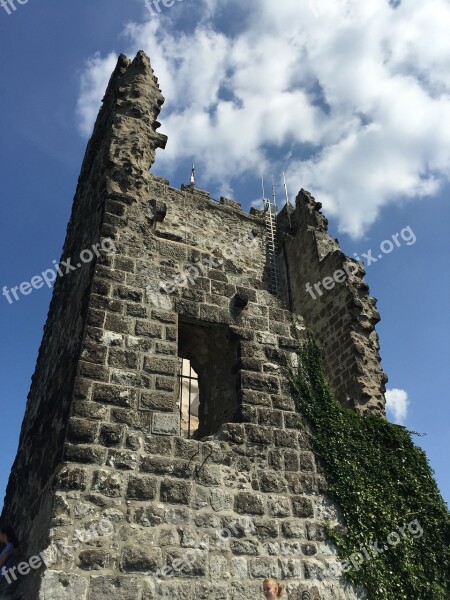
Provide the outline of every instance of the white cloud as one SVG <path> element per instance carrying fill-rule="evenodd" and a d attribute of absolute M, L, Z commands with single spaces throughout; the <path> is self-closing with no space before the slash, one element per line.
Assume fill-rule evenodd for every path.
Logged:
<path fill-rule="evenodd" d="M 400 424 L 404 424 L 407 416 L 409 405 L 408 393 L 404 390 L 394 388 L 386 391 L 386 406 L 388 415 L 392 417 L 395 423 Z"/>
<path fill-rule="evenodd" d="M 325 211 L 338 219 L 340 229 L 356 237 L 363 234 L 387 204 L 436 194 L 443 181 L 450 179 L 450 35 L 450 3 L 446 0 L 405 0 L 395 9 L 383 0 L 257 0 L 243 5 L 241 0 L 229 0 L 226 9 L 234 22 L 224 25 L 224 4 L 219 0 L 200 0 L 196 3 L 182 3 L 141 24 L 127 24 L 124 33 L 129 42 L 128 55 L 144 48 L 151 60 L 166 99 L 161 118 L 163 132 L 170 136 L 166 151 L 158 154 L 157 171 L 168 175 L 181 160 L 194 158 L 201 168 L 203 181 L 217 188 L 233 173 L 236 177 L 247 176 L 257 179 L 261 170 L 274 174 L 286 168 L 290 191 L 307 188 L 323 203 Z M 78 110 L 81 129 L 85 134 L 92 125 L 106 83 L 114 66 L 114 53 L 101 60 L 99 54 L 91 58 L 83 75 Z M 180 33 L 172 23 L 196 9 L 202 16 L 193 32 Z"/>
<path fill-rule="evenodd" d="M 118 56 L 112 52 L 106 58 L 102 59 L 98 53 L 91 57 L 86 62 L 86 67 L 81 77 L 80 84 L 80 95 L 77 103 L 77 107 L 76 111 L 80 130 L 84 135 L 89 136 L 98 113 L 101 100 L 104 94 L 109 80 L 118 60 Z"/>

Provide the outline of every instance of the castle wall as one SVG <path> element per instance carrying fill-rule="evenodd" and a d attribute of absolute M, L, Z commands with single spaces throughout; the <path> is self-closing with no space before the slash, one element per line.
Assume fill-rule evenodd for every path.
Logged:
<path fill-rule="evenodd" d="M 295 407 L 285 368 L 295 360 L 295 350 L 308 324 L 322 341 L 332 341 L 326 357 L 330 380 L 344 403 L 381 410 L 378 380 L 370 387 L 367 377 L 350 384 L 356 347 L 351 328 L 355 298 L 372 307 L 363 285 L 340 291 L 325 307 L 310 303 L 304 292 L 304 282 L 317 280 L 333 265 L 346 260 L 328 235 L 312 199 L 300 193 L 292 229 L 279 217 L 280 259 L 284 270 L 283 295 L 269 294 L 264 217 L 258 210 L 246 215 L 236 202 L 223 198 L 218 202 L 190 185 L 176 191 L 164 179 L 148 174 L 156 148 L 166 144 L 156 119 L 163 100 L 147 58 L 141 52 L 132 63 L 121 57 L 108 89 L 82 168 L 63 255 L 73 256 L 104 238 L 111 239 L 115 250 L 57 282 L 54 293 L 3 514 L 29 543 L 24 549 L 28 557 L 48 547 L 47 567 L 20 579 L 21 592 L 27 600 L 78 600 L 180 598 L 247 600 L 258 594 L 262 578 L 271 574 L 284 578 L 293 599 L 306 591 L 320 599 L 363 597 L 329 572 L 340 573 L 333 548 L 325 534 L 325 525 L 341 527 L 339 512 L 326 496 L 327 484 L 314 454 L 307 424 Z M 199 441 L 180 435 L 179 357 L 188 358 L 199 373 Z M 370 400 L 359 393 L 365 383 Z M 371 339 L 375 314 L 370 312 Z"/>
<path fill-rule="evenodd" d="M 81 344 L 88 317 L 88 310 L 93 274 L 97 261 L 92 246 L 108 237 L 108 224 L 104 214 L 105 206 L 112 204 L 106 197 L 121 186 L 122 171 L 128 168 L 127 153 L 133 152 L 136 140 L 130 135 L 125 143 L 119 140 L 132 133 L 127 123 L 131 123 L 154 143 L 147 143 L 148 150 L 133 159 L 138 165 L 145 164 L 145 173 L 153 160 L 155 145 L 161 145 L 165 139 L 151 129 L 163 99 L 149 77 L 150 67 L 145 56 L 138 56 L 132 64 L 125 57 L 121 57 L 109 84 L 97 122 L 84 159 L 62 253 L 62 260 L 71 259 L 71 266 L 77 266 L 82 250 L 91 250 L 95 259 L 65 274 L 67 267 L 61 266 L 62 277 L 57 277 L 29 394 L 16 457 L 7 488 L 2 521 L 13 525 L 21 542 L 21 555 L 25 557 L 37 554 L 48 545 L 55 475 L 63 463 L 64 443 L 71 408 L 76 372 L 83 368 L 79 363 Z M 38 578 L 33 573 L 24 578 L 25 598 L 33 598 Z M 111 250 L 110 244 L 104 244 L 96 247 L 100 255 L 99 262 L 108 256 L 102 249 Z M 138 194 L 146 180 L 142 173 L 142 180 L 135 179 L 133 193 Z M 127 103 L 123 96 L 132 88 L 134 93 L 132 104 Z M 117 182 L 113 187 L 108 173 L 114 173 Z"/>
<path fill-rule="evenodd" d="M 327 233 L 327 221 L 320 211 L 321 206 L 308 192 L 301 190 L 296 199 L 295 209 L 289 216 L 285 207 L 278 220 L 282 266 L 286 283 L 288 300 L 293 311 L 302 315 L 308 328 L 314 333 L 324 352 L 326 374 L 333 393 L 342 405 L 362 413 L 369 412 L 385 415 L 385 384 L 388 379 L 380 366 L 379 343 L 375 327 L 380 319 L 376 306 L 376 300 L 369 295 L 369 288 L 363 277 L 365 273 L 362 263 L 346 257 L 340 249 L 338 242 Z"/>
<path fill-rule="evenodd" d="M 334 566 L 338 570 L 333 550 L 324 533 L 324 524 L 339 526 L 338 511 L 326 497 L 326 481 L 317 469 L 306 427 L 294 405 L 283 365 L 292 360 L 298 342 L 293 333 L 303 336 L 301 316 L 295 333 L 285 303 L 265 290 L 264 222 L 259 215 L 247 215 L 226 200 L 218 204 L 194 189 L 175 190 L 160 178 L 150 177 L 148 199 L 131 202 L 115 193 L 114 210 L 121 215 L 109 221 L 109 231 L 117 252 L 96 268 L 64 457 L 66 461 L 55 483 L 56 491 L 51 535 L 54 546 L 63 549 L 42 579 L 41 598 L 79 595 L 89 600 L 116 597 L 121 599 L 192 596 L 244 600 L 257 594 L 263 577 L 271 574 L 284 578 L 293 593 L 308 591 L 321 597 L 356 597 L 353 590 L 327 572 Z M 184 439 L 180 434 L 179 408 L 176 404 L 181 333 L 186 327 L 187 356 L 191 356 L 201 374 L 206 341 L 195 348 L 196 331 L 210 330 L 213 349 L 218 330 L 225 332 L 233 352 L 229 366 L 212 351 L 208 358 L 219 368 L 229 368 L 235 376 L 237 411 L 228 417 L 236 424 L 216 421 L 210 437 L 199 441 Z M 209 408 L 217 416 L 224 389 L 203 388 L 200 376 L 200 414 Z M 113 530 L 84 541 L 84 536 L 107 519 Z M 176 285 L 171 284 L 181 272 L 190 276 Z M 189 214 L 189 228 L 185 225 L 184 215 Z"/>

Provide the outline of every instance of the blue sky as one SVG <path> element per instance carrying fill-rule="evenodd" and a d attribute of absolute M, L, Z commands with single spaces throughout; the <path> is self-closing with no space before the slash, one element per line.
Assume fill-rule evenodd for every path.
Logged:
<path fill-rule="evenodd" d="M 449 357 L 449 273 L 450 109 L 449 40 L 450 10 L 445 0 L 405 0 L 397 8 L 372 0 L 359 7 L 354 0 L 319 0 L 315 2 L 253 0 L 247 4 L 214 0 L 180 1 L 153 17 L 140 0 L 50 1 L 30 0 L 10 15 L 0 6 L 1 94 L 1 287 L 18 285 L 52 266 L 52 261 L 59 258 L 89 131 L 118 52 L 130 55 L 142 47 L 149 55 L 167 101 L 160 116 L 161 131 L 170 137 L 166 151 L 158 151 L 153 171 L 169 178 L 174 187 L 189 179 L 191 161 L 196 162 L 199 187 L 238 199 L 246 210 L 260 198 L 259 171 L 279 183 L 282 169 L 286 169 L 291 196 L 304 186 L 323 204 L 332 232 L 348 255 L 379 251 L 380 243 L 410 226 L 417 242 L 400 246 L 367 268 L 367 279 L 383 319 L 378 326 L 384 370 L 388 373 L 392 407 L 389 417 L 424 435 L 415 441 L 425 449 L 445 500 L 450 501 L 448 466 L 450 451 Z M 11 304 L 0 295 L 2 421 L 0 479 L 0 494 L 4 490 L 17 447 L 21 423 L 51 295 L 45 287 Z"/>

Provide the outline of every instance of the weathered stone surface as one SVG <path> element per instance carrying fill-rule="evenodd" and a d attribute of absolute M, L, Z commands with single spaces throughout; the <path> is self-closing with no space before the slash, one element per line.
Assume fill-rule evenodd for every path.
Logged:
<path fill-rule="evenodd" d="M 81 552 L 79 556 L 79 565 L 81 569 L 86 570 L 98 570 L 108 568 L 110 561 L 110 556 L 108 552 L 98 549 L 93 550 L 86 550 Z"/>
<path fill-rule="evenodd" d="M 146 501 L 155 499 L 157 488 L 157 479 L 150 477 L 142 477 L 130 476 L 126 493 L 126 497 L 131 500 Z"/>
<path fill-rule="evenodd" d="M 177 435 L 180 430 L 180 424 L 179 415 L 173 414 L 153 413 L 152 426 L 152 433 L 160 435 Z"/>
<path fill-rule="evenodd" d="M 8 489 L 3 518 L 14 525 L 33 553 L 52 541 L 70 540 L 61 557 L 40 578 L 23 578 L 25 600 L 137 600 L 253 600 L 261 595 L 261 580 L 269 574 L 284 578 L 288 597 L 301 599 L 308 590 L 322 600 L 359 598 L 339 580 L 320 580 L 329 564 L 337 566 L 335 553 L 325 534 L 324 523 L 341 528 L 339 510 L 325 497 L 327 485 L 302 414 L 298 414 L 284 366 L 294 364 L 298 333 L 302 341 L 306 322 L 326 348 L 326 367 L 330 383 L 342 403 L 361 412 L 383 412 L 384 379 L 379 362 L 375 323 L 379 316 L 360 274 L 313 301 L 304 287 L 349 262 L 326 232 L 326 224 L 309 193 L 300 192 L 289 228 L 284 210 L 277 217 L 282 293 L 270 293 L 264 212 L 244 213 L 234 201 L 223 198 L 219 204 L 193 185 L 174 190 L 167 181 L 149 173 L 156 149 L 166 145 L 157 120 L 163 100 L 148 59 L 141 52 L 132 63 L 122 56 L 112 77 L 86 155 L 63 252 L 72 256 L 106 239 L 115 246 L 87 267 L 57 281 L 28 402 L 20 449 Z M 199 378 L 200 391 L 193 439 L 186 439 L 186 416 L 178 404 L 180 358 L 189 359 Z"/>
<path fill-rule="evenodd" d="M 50 570 L 47 570 L 44 574 L 38 598 L 38 600 L 53 600 L 56 598 L 63 600 L 79 600 L 86 597 L 88 586 L 88 579 L 78 575 Z"/>
<path fill-rule="evenodd" d="M 264 504 L 262 496 L 258 495 L 254 493 L 246 492 L 239 492 L 235 498 L 235 505 L 234 507 L 236 511 L 241 514 L 245 514 L 260 515 L 264 514 Z"/>
<path fill-rule="evenodd" d="M 190 482 L 165 480 L 161 483 L 160 496 L 161 501 L 171 504 L 189 504 L 192 491 L 192 485 Z"/>
<path fill-rule="evenodd" d="M 314 517 L 314 510 L 312 501 L 308 497 L 295 496 L 292 498 L 293 510 L 295 516 L 305 518 Z"/>
<path fill-rule="evenodd" d="M 158 548 L 146 549 L 141 547 L 133 546 L 125 546 L 122 552 L 121 565 L 122 570 L 126 572 L 155 572 L 162 565 L 161 550 Z"/>
<path fill-rule="evenodd" d="M 131 577 L 123 575 L 125 576 L 100 576 L 91 578 L 90 588 L 87 600 L 110 600 L 114 597 L 114 600 L 136 600 L 137 597 L 142 586 L 141 581 L 136 577 Z"/>
<path fill-rule="evenodd" d="M 122 490 L 122 480 L 119 474 L 116 474 L 112 472 L 100 471 L 94 472 L 94 479 L 93 483 L 92 490 L 101 494 L 105 496 L 112 497 L 120 497 Z"/>

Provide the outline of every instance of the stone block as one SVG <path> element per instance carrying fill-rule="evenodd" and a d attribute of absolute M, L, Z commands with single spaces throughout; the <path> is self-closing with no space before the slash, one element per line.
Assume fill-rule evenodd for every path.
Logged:
<path fill-rule="evenodd" d="M 93 390 L 93 401 L 129 408 L 133 408 L 137 406 L 137 394 L 135 390 L 126 389 L 122 387 L 109 385 L 95 384 Z"/>
<path fill-rule="evenodd" d="M 125 301 L 140 303 L 143 299 L 143 292 L 139 290 L 133 289 L 129 287 L 123 286 L 117 286 L 113 291 L 113 297 L 117 298 L 121 300 L 127 300 Z"/>
<path fill-rule="evenodd" d="M 264 513 L 264 502 L 262 496 L 252 492 L 238 492 L 235 497 L 234 508 L 235 511 L 240 514 L 263 515 Z"/>
<path fill-rule="evenodd" d="M 160 495 L 160 499 L 162 502 L 166 502 L 170 504 L 189 504 L 192 491 L 192 484 L 189 482 L 170 480 L 164 480 L 161 482 Z"/>
<path fill-rule="evenodd" d="M 209 555 L 209 576 L 213 579 L 225 580 L 230 578 L 230 573 L 229 562 L 225 556 L 215 555 Z"/>
<path fill-rule="evenodd" d="M 292 431 L 288 431 L 280 429 L 274 430 L 274 442 L 276 446 L 290 448 L 295 448 L 297 445 L 297 436 L 296 432 Z"/>
<path fill-rule="evenodd" d="M 83 570 L 99 570 L 104 569 L 109 567 L 111 557 L 108 551 L 100 549 L 91 549 L 80 552 L 79 557 L 79 568 Z"/>
<path fill-rule="evenodd" d="M 206 513 L 201 513 L 196 515 L 195 520 L 195 524 L 198 528 L 209 529 L 214 529 L 219 530 L 221 526 L 221 519 L 216 514 Z"/>
<path fill-rule="evenodd" d="M 108 362 L 109 366 L 121 369 L 138 369 L 139 363 L 139 357 L 137 353 L 133 351 L 129 350 L 124 350 L 113 348 L 109 349 Z"/>
<path fill-rule="evenodd" d="M 210 503 L 214 511 L 219 512 L 224 511 L 228 511 L 232 509 L 233 501 L 233 496 L 228 491 L 218 488 L 213 488 L 211 491 Z"/>
<path fill-rule="evenodd" d="M 181 478 L 187 478 L 190 474 L 190 470 L 187 469 L 189 463 L 180 459 L 176 459 L 168 457 L 147 456 L 143 456 L 141 460 L 140 470 L 145 472 L 157 475 L 170 475 Z"/>
<path fill-rule="evenodd" d="M 101 382 L 107 382 L 109 379 L 109 372 L 107 368 L 103 366 L 88 362 L 78 361 L 77 374 L 86 378 Z"/>
<path fill-rule="evenodd" d="M 143 321 L 137 320 L 135 327 L 135 332 L 136 336 L 141 336 L 153 338 L 162 339 L 163 333 L 163 328 L 161 324 L 147 321 Z"/>
<path fill-rule="evenodd" d="M 285 496 L 280 496 L 272 494 L 268 496 L 267 501 L 268 515 L 275 517 L 287 517 L 291 516 L 291 503 L 289 498 Z"/>
<path fill-rule="evenodd" d="M 121 445 L 123 439 L 124 429 L 123 425 L 115 424 L 103 424 L 100 429 L 99 439 L 99 443 L 107 447 L 117 447 Z"/>
<path fill-rule="evenodd" d="M 259 551 L 258 542 L 252 540 L 240 539 L 242 540 L 232 539 L 230 542 L 230 548 L 233 554 L 238 555 L 256 556 L 259 555 Z"/>
<path fill-rule="evenodd" d="M 313 556 L 318 553 L 317 552 L 317 548 L 316 544 L 312 543 L 308 542 L 310 543 L 305 543 L 301 545 L 301 547 L 302 551 L 305 556 Z"/>
<path fill-rule="evenodd" d="M 145 437 L 145 451 L 149 454 L 166 457 L 171 456 L 173 451 L 172 442 L 172 438 L 157 436 L 150 435 Z M 178 440 L 180 438 L 175 438 L 175 445 Z M 184 458 L 188 458 L 186 455 Z"/>
<path fill-rule="evenodd" d="M 248 570 L 247 559 L 243 557 L 235 557 L 230 560 L 230 565 L 231 577 L 239 579 L 246 579 L 248 576 Z"/>
<path fill-rule="evenodd" d="M 281 527 L 284 537 L 291 539 L 299 539 L 307 537 L 305 531 L 306 531 L 304 522 L 299 519 L 294 519 L 290 520 L 283 520 Z"/>
<path fill-rule="evenodd" d="M 131 320 L 118 315 L 109 312 L 106 316 L 104 328 L 108 331 L 121 334 L 126 334 L 131 333 Z"/>
<path fill-rule="evenodd" d="M 174 575 L 181 574 L 185 577 L 191 577 L 195 578 L 200 577 L 204 577 L 207 573 L 207 568 L 208 564 L 207 557 L 207 552 L 196 549 L 175 549 L 166 552 L 166 564 L 174 568 Z M 178 569 L 175 569 L 175 565 L 177 565 Z"/>
<path fill-rule="evenodd" d="M 180 429 L 180 419 L 178 414 L 173 414 L 153 413 L 152 424 L 152 434 L 165 435 L 179 435 Z"/>
<path fill-rule="evenodd" d="M 152 504 L 154 505 L 140 507 L 135 510 L 134 519 L 135 522 L 143 527 L 154 527 L 163 524 L 165 521 L 165 513 L 164 509 L 159 506 Z"/>
<path fill-rule="evenodd" d="M 123 470 L 136 470 L 138 462 L 138 457 L 136 453 L 124 450 L 109 450 L 106 465 L 116 469 Z"/>
<path fill-rule="evenodd" d="M 99 426 L 97 422 L 84 419 L 76 418 L 72 417 L 69 421 L 67 436 L 68 441 L 75 443 L 95 443 Z"/>
<path fill-rule="evenodd" d="M 152 391 L 146 392 L 142 391 L 140 397 L 140 402 L 139 406 L 141 410 L 146 410 L 173 413 L 176 409 L 176 401 L 173 393 L 168 393 Z M 173 379 L 173 386 L 175 386 L 175 382 Z"/>
<path fill-rule="evenodd" d="M 147 307 L 137 304 L 125 304 L 125 315 L 141 319 L 147 319 L 149 315 L 149 311 Z"/>
<path fill-rule="evenodd" d="M 214 465 L 204 465 L 196 470 L 196 481 L 202 485 L 209 486 L 220 486 L 222 482 L 221 475 L 221 471 L 219 467 Z"/>
<path fill-rule="evenodd" d="M 154 310 L 156 309 L 152 310 L 152 318 L 154 321 L 158 321 L 162 323 L 169 324 L 176 324 L 177 322 L 177 314 L 173 312 L 169 312 L 160 310 Z"/>
<path fill-rule="evenodd" d="M 324 542 L 328 540 L 328 535 L 326 530 L 324 526 L 318 523 L 311 522 L 306 523 L 307 539 L 318 542 Z"/>
<path fill-rule="evenodd" d="M 298 452 L 287 450 L 284 455 L 284 467 L 286 471 L 298 472 L 300 463 L 299 462 L 299 457 Z"/>
<path fill-rule="evenodd" d="M 152 413 L 145 411 L 141 411 L 118 408 L 113 408 L 111 411 L 111 422 L 128 425 L 128 427 L 148 433 L 151 429 Z"/>
<path fill-rule="evenodd" d="M 272 471 L 267 470 L 265 471 L 259 471 L 258 474 L 259 487 L 261 491 L 266 492 L 284 492 L 288 489 L 285 481 L 279 473 Z"/>
<path fill-rule="evenodd" d="M 190 505 L 192 509 L 196 510 L 200 510 L 210 506 L 209 497 L 210 491 L 201 486 L 194 486 L 193 491 L 191 497 L 191 501 Z"/>
<path fill-rule="evenodd" d="M 83 491 L 87 489 L 88 476 L 85 470 L 81 468 L 69 467 L 63 467 L 57 476 L 56 481 L 56 489 L 63 491 Z"/>
<path fill-rule="evenodd" d="M 228 309 L 221 308 L 216 306 L 201 304 L 199 307 L 199 320 L 215 323 L 227 324 L 230 323 L 231 319 L 230 313 Z"/>
<path fill-rule="evenodd" d="M 137 577 L 107 575 L 91 578 L 90 588 L 87 600 L 136 600 L 140 593 L 142 586 L 141 580 Z M 66 598 L 63 596 L 56 596 L 59 598 Z M 76 599 L 80 600 L 81 596 Z"/>
<path fill-rule="evenodd" d="M 122 551 L 121 560 L 121 570 L 125 572 L 154 572 L 161 567 L 162 561 L 161 550 L 158 548 L 147 548 L 139 546 L 125 546 Z"/>
<path fill-rule="evenodd" d="M 280 428 L 283 426 L 283 419 L 281 411 L 265 409 L 260 407 L 258 410 L 258 422 L 260 425 Z"/>
<path fill-rule="evenodd" d="M 270 428 L 257 425 L 249 424 L 244 425 L 248 441 L 254 444 L 258 444 L 266 446 L 270 445 L 272 441 L 273 433 Z"/>
<path fill-rule="evenodd" d="M 263 579 L 269 577 L 273 577 L 277 578 L 279 574 L 278 562 L 276 558 L 268 557 L 258 557 L 257 559 L 253 558 L 249 560 L 249 575 L 254 578 Z"/>
<path fill-rule="evenodd" d="M 41 584 L 39 592 L 39 600 L 52 600 L 56 599 L 67 600 L 79 600 L 86 597 L 89 583 L 89 579 L 84 576 L 47 569 L 42 576 Z"/>
<path fill-rule="evenodd" d="M 264 392 L 270 394 L 279 394 L 279 382 L 277 377 L 260 373 L 256 374 L 251 372 L 241 372 L 241 384 L 243 388 Z"/>
<path fill-rule="evenodd" d="M 295 516 L 303 518 L 314 518 L 314 510 L 312 500 L 304 496 L 294 496 L 292 499 L 293 512 Z"/>
<path fill-rule="evenodd" d="M 302 562 L 300 559 L 290 558 L 281 558 L 280 561 L 281 578 L 284 580 L 293 578 L 298 579 L 302 579 Z"/>
<path fill-rule="evenodd" d="M 315 470 L 315 464 L 314 455 L 310 452 L 301 452 L 300 455 L 300 470 L 304 472 L 314 472 Z"/>
<path fill-rule="evenodd" d="M 256 536 L 260 539 L 264 539 L 277 538 L 279 534 L 279 526 L 277 520 L 275 519 L 256 518 L 252 521 L 254 522 L 255 532 Z"/>
<path fill-rule="evenodd" d="M 135 270 L 135 263 L 134 259 L 128 257 L 115 255 L 114 264 L 115 269 L 127 272 L 133 273 Z"/>
<path fill-rule="evenodd" d="M 159 375 L 166 375 L 174 377 L 178 371 L 178 361 L 173 358 L 149 357 L 145 357 L 143 367 L 146 372 Z"/>
<path fill-rule="evenodd" d="M 122 495 L 122 478 L 120 474 L 103 471 L 96 471 L 94 474 L 94 479 L 92 487 L 92 491 L 93 491 L 108 497 L 118 497 Z"/>
<path fill-rule="evenodd" d="M 64 460 L 72 462 L 76 462 L 86 464 L 94 464 L 101 465 L 105 462 L 106 456 L 106 452 L 104 448 L 96 446 L 72 444 L 66 443 L 64 451 Z"/>
<path fill-rule="evenodd" d="M 273 408 L 285 411 L 295 411 L 296 409 L 295 402 L 291 397 L 287 396 L 279 396 L 273 395 L 275 396 L 271 396 L 272 404 Z"/>
<path fill-rule="evenodd" d="M 193 521 L 193 512 L 188 508 L 183 507 L 179 506 L 180 507 L 172 507 L 165 510 L 164 517 L 166 524 L 172 524 L 177 526 Z"/>
<path fill-rule="evenodd" d="M 247 404 L 258 406 L 262 406 L 269 407 L 272 405 L 270 395 L 262 392 L 257 392 L 253 390 L 243 390 L 241 395 L 242 399 L 242 403 Z"/>
<path fill-rule="evenodd" d="M 297 540 L 295 541 L 284 541 L 280 543 L 279 553 L 283 556 L 302 556 L 301 543 Z"/>
<path fill-rule="evenodd" d="M 303 420 L 301 416 L 295 413 L 284 413 L 284 428 L 289 429 L 302 430 L 303 426 Z"/>
<path fill-rule="evenodd" d="M 165 392 L 170 392 L 174 393 L 177 388 L 177 382 L 175 378 L 159 376 L 157 376 L 155 380 L 155 386 L 156 390 L 159 390 Z"/>
<path fill-rule="evenodd" d="M 100 346 L 89 340 L 85 340 L 82 351 L 81 356 L 82 360 L 100 365 L 104 365 L 106 361 L 107 347 L 103 346 Z M 99 322 L 93 322 L 92 317 L 94 311 L 91 309 L 88 322 L 90 326 L 91 325 L 95 326 L 102 327 L 103 318 L 104 318 L 104 311 L 96 311 L 95 310 L 95 314 L 100 313 L 103 317 L 99 318 Z"/>
<path fill-rule="evenodd" d="M 193 462 L 198 462 L 202 459 L 202 455 L 199 448 L 199 444 L 196 440 L 191 440 L 180 437 L 176 437 L 174 440 L 174 456 L 182 458 L 186 460 L 191 460 L 191 458 Z"/>
<path fill-rule="evenodd" d="M 312 559 L 303 561 L 304 571 L 304 579 L 317 579 L 321 581 L 326 577 L 326 572 L 327 570 L 325 564 L 317 560 Z"/>
<path fill-rule="evenodd" d="M 172 343 L 159 342 L 155 342 L 155 353 L 156 355 L 167 356 L 176 356 L 177 354 L 177 349 L 176 344 Z"/>
<path fill-rule="evenodd" d="M 284 471 L 284 457 L 283 452 L 279 449 L 275 449 L 273 450 L 269 450 L 268 457 L 268 463 L 271 469 L 275 471 Z"/>
<path fill-rule="evenodd" d="M 164 527 L 159 531 L 158 538 L 157 542 L 159 547 L 172 546 L 179 546 L 179 537 L 177 532 L 174 527 Z"/>

